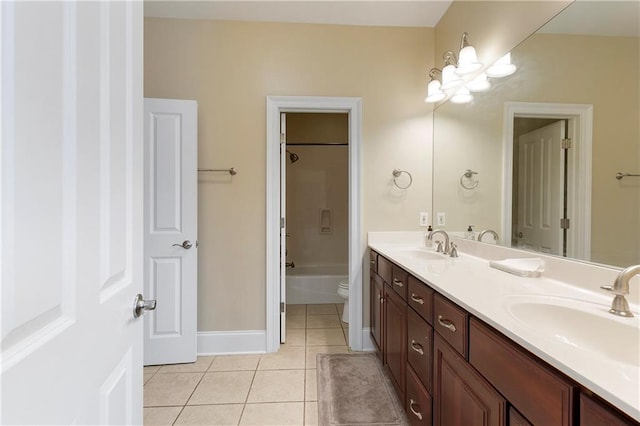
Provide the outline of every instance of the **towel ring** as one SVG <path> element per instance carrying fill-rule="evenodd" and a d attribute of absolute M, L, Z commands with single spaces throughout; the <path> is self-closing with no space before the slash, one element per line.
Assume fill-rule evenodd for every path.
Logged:
<path fill-rule="evenodd" d="M 473 175 L 477 174 L 479 173 L 471 170 L 472 169 L 467 169 L 460 178 L 460 183 L 462 187 L 469 190 L 474 189 L 478 186 L 479 182 L 479 180 L 477 179 L 473 180 Z"/>
<path fill-rule="evenodd" d="M 402 170 L 398 169 L 394 169 L 392 173 L 394 177 L 393 179 L 394 185 L 400 189 L 406 189 L 410 187 L 412 183 L 412 175 L 407 171 Z M 403 173 L 407 174 L 409 178 L 409 183 L 405 186 L 403 186 L 399 185 L 396 179 L 401 176 L 402 172 Z"/>

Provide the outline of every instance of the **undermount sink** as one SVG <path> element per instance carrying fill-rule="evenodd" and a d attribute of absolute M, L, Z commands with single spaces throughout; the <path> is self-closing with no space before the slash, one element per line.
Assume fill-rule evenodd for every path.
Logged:
<path fill-rule="evenodd" d="M 413 260 L 444 260 L 448 258 L 448 256 L 442 253 L 438 253 L 434 251 L 431 251 L 419 249 L 405 249 L 396 251 L 397 255 L 409 258 Z"/>
<path fill-rule="evenodd" d="M 594 303 L 576 299 L 554 296 L 529 295 L 507 297 L 506 306 L 510 314 L 522 324 L 530 328 L 537 334 L 556 340 L 585 351 L 597 352 L 622 363 L 640 366 L 640 321 L 637 315 L 633 318 L 624 318 L 616 317 L 608 312 L 608 305 Z"/>

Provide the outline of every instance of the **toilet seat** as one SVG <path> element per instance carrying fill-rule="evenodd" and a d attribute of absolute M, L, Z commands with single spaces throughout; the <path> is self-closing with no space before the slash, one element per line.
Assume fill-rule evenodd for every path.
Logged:
<path fill-rule="evenodd" d="M 345 299 L 342 316 L 342 321 L 348 324 L 349 310 L 349 304 L 348 300 L 349 292 L 349 280 L 343 280 L 339 282 L 337 291 L 338 295 Z"/>

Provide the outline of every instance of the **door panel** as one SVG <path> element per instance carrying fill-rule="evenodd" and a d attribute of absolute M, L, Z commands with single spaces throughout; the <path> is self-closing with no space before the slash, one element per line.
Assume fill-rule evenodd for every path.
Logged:
<path fill-rule="evenodd" d="M 280 212 L 281 218 L 280 241 L 280 331 L 280 342 L 285 344 L 286 338 L 286 256 L 287 252 L 286 245 L 286 156 L 286 113 L 280 113 L 281 120 L 280 129 L 281 133 L 280 156 Z"/>
<path fill-rule="evenodd" d="M 196 101 L 157 99 L 146 98 L 144 102 L 145 106 L 145 266 L 145 293 L 150 298 L 157 300 L 157 309 L 145 318 L 145 338 L 144 365 L 150 365 L 194 362 L 196 358 L 197 310 L 197 105 Z"/>
<path fill-rule="evenodd" d="M 0 424 L 92 424 L 105 423 L 140 424 L 142 420 L 142 322 L 132 319 L 133 298 L 142 291 L 142 179 L 142 5 L 138 3 L 2 2 L 0 6 L 2 111 L 1 215 L 2 305 L 1 380 L 2 384 Z"/>

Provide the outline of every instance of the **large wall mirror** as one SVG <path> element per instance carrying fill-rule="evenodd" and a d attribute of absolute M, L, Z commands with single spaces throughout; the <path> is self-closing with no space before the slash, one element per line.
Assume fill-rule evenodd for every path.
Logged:
<path fill-rule="evenodd" d="M 463 231 L 473 224 L 476 230 L 493 229 L 499 233 L 499 244 L 621 267 L 640 263 L 640 177 L 632 176 L 616 179 L 616 173 L 640 174 L 640 2 L 576 1 L 510 52 L 512 61 L 519 68 L 514 75 L 493 82 L 493 87 L 487 92 L 477 94 L 471 103 L 461 105 L 448 102 L 437 106 L 434 113 L 434 218 L 439 211 L 446 214 L 445 230 Z M 564 150 L 562 140 L 571 139 L 570 148 Z"/>

